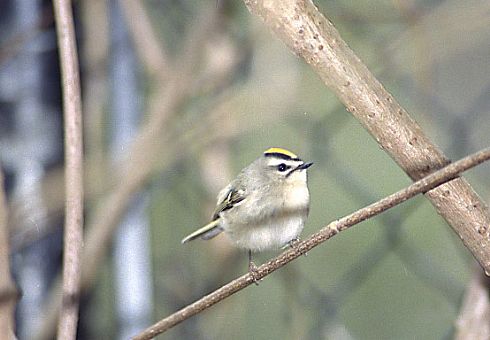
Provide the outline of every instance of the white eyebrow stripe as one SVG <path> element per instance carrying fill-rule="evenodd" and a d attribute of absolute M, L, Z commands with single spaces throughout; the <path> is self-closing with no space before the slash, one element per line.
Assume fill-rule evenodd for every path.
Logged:
<path fill-rule="evenodd" d="M 292 167 L 295 167 L 303 163 L 303 161 L 284 160 L 280 159 L 272 159 L 267 163 L 269 167 L 270 166 L 277 166 L 281 164 L 285 164 Z"/>

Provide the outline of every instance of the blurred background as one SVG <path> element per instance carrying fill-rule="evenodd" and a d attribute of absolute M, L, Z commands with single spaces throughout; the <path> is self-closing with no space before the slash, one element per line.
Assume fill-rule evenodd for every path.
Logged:
<path fill-rule="evenodd" d="M 247 271 L 247 254 L 232 247 L 224 234 L 212 240 L 180 245 L 180 239 L 208 221 L 213 211 L 218 191 L 243 168 L 270 146 L 282 146 L 315 163 L 310 172 L 311 210 L 303 238 L 330 222 L 408 185 L 410 181 L 301 59 L 296 57 L 253 16 L 241 1 L 89 0 L 74 2 L 83 94 L 86 197 L 83 290 L 78 339 L 124 339 Z M 452 339 L 465 288 L 477 269 L 472 256 L 424 197 L 419 197 L 346 231 L 265 279 L 169 331 L 163 339 Z M 0 162 L 8 200 L 11 270 L 21 294 L 15 311 L 18 339 L 52 339 L 54 332 L 54 300 L 59 294 L 63 214 L 63 133 L 58 58 L 51 2 L 42 0 L 5 0 L 0 2 Z M 333 22 L 345 40 L 447 156 L 454 160 L 490 145 L 490 2 L 475 0 L 355 0 L 317 1 L 320 10 Z M 485 164 L 464 175 L 487 203 L 490 197 L 489 166 Z M 260 264 L 279 252 L 266 252 L 255 257 Z"/>

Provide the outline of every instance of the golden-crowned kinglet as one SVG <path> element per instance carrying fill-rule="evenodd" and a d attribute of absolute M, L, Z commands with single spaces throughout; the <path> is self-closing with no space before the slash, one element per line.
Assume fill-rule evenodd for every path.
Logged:
<path fill-rule="evenodd" d="M 187 236 L 181 241 L 184 243 L 199 238 L 207 240 L 212 238 L 224 231 L 234 244 L 249 251 L 249 266 L 251 270 L 254 265 L 251 261 L 251 252 L 277 248 L 287 245 L 297 239 L 303 228 L 309 211 L 309 191 L 307 185 L 307 169 L 314 163 L 305 163 L 293 153 L 287 150 L 273 147 L 265 151 L 262 156 L 243 169 L 233 181 L 220 191 L 218 195 L 216 208 L 210 223 Z"/>

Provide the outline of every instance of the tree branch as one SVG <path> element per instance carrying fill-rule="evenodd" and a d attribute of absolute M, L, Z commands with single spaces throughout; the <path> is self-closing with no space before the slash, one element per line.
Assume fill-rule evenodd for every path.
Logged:
<path fill-rule="evenodd" d="M 381 213 L 419 194 L 427 192 L 454 179 L 461 173 L 490 159 L 490 147 L 464 158 L 437 171 L 401 190 L 351 214 L 329 224 L 303 241 L 257 268 L 257 272 L 253 276 L 249 273 L 243 275 L 197 301 L 187 306 L 158 322 L 133 338 L 133 340 L 140 340 L 151 339 L 189 318 L 210 307 L 255 282 L 254 280 L 263 278 L 341 232 L 357 224 Z"/>
<path fill-rule="evenodd" d="M 174 63 L 172 73 L 168 75 L 165 83 L 159 82 L 150 102 L 148 110 L 148 120 L 140 129 L 132 144 L 131 149 L 125 162 L 120 164 L 117 185 L 104 197 L 86 226 L 87 230 L 82 257 L 82 269 L 81 286 L 83 291 L 93 283 L 102 258 L 105 254 L 118 222 L 130 203 L 134 193 L 138 191 L 148 180 L 154 172 L 157 160 L 171 165 L 173 159 L 178 158 L 179 152 L 170 152 L 177 149 L 179 144 L 182 140 L 171 140 L 167 137 L 161 137 L 167 130 L 169 121 L 191 95 L 191 84 L 194 80 L 195 73 L 193 68 L 202 55 L 202 45 L 207 41 L 204 37 L 210 35 L 219 16 L 215 9 L 209 9 L 189 33 L 185 40 L 186 52 L 183 57 Z M 34 333 L 34 338 L 39 340 L 50 339 L 54 330 L 62 301 L 59 298 L 59 280 L 56 280 L 45 304 L 46 313 L 40 326 Z M 164 140 L 167 142 L 166 153 L 160 155 L 160 149 L 156 146 Z"/>
<path fill-rule="evenodd" d="M 321 14 L 311 0 L 292 0 L 288 1 L 276 0 L 261 1 L 244 0 L 251 12 L 261 17 L 266 25 L 295 53 L 308 63 L 354 116 L 363 124 L 380 145 L 414 181 L 448 164 L 448 160 L 423 132 L 420 127 L 381 84 L 347 45 L 331 22 Z M 458 179 L 432 191 L 426 195 L 438 212 L 456 232 L 469 250 L 486 272 L 490 274 L 490 238 L 487 230 L 490 223 L 490 217 L 487 206 L 464 179 Z"/>
<path fill-rule="evenodd" d="M 73 18 L 70 0 L 54 0 L 53 2 L 59 50 L 62 82 L 64 117 L 65 143 L 65 190 L 66 194 L 63 262 L 63 277 L 62 302 L 58 327 L 58 339 L 75 339 L 77 330 L 80 284 L 81 253 L 83 232 L 83 152 L 82 141 L 81 96 L 77 53 Z"/>

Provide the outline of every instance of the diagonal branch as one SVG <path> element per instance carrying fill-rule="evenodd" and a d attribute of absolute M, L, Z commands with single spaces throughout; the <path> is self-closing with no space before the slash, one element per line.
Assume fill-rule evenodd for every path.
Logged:
<path fill-rule="evenodd" d="M 374 203 L 327 225 L 319 231 L 278 256 L 259 266 L 253 276 L 249 273 L 243 275 L 197 301 L 187 306 L 158 322 L 133 338 L 135 340 L 151 339 L 189 318 L 210 307 L 255 282 L 255 280 L 263 278 L 341 232 L 404 202 L 418 194 L 425 193 L 452 180 L 457 180 L 457 175 L 490 159 L 490 147 L 449 165 L 442 169 L 437 171 L 401 190 Z"/>
<path fill-rule="evenodd" d="M 368 130 L 378 143 L 413 180 L 419 179 L 447 164 L 448 160 L 438 148 L 432 143 L 419 126 L 374 76 L 347 45 L 331 22 L 321 14 L 311 0 L 292 0 L 288 1 L 276 0 L 244 0 L 251 12 L 262 18 L 265 24 L 297 55 L 304 59 L 314 70 L 347 108 L 364 126 Z M 490 216 L 486 205 L 468 183 L 463 179 L 458 179 L 425 194 L 437 211 L 455 231 L 472 254 L 486 272 L 490 274 L 490 238 L 487 230 L 490 223 Z"/>

